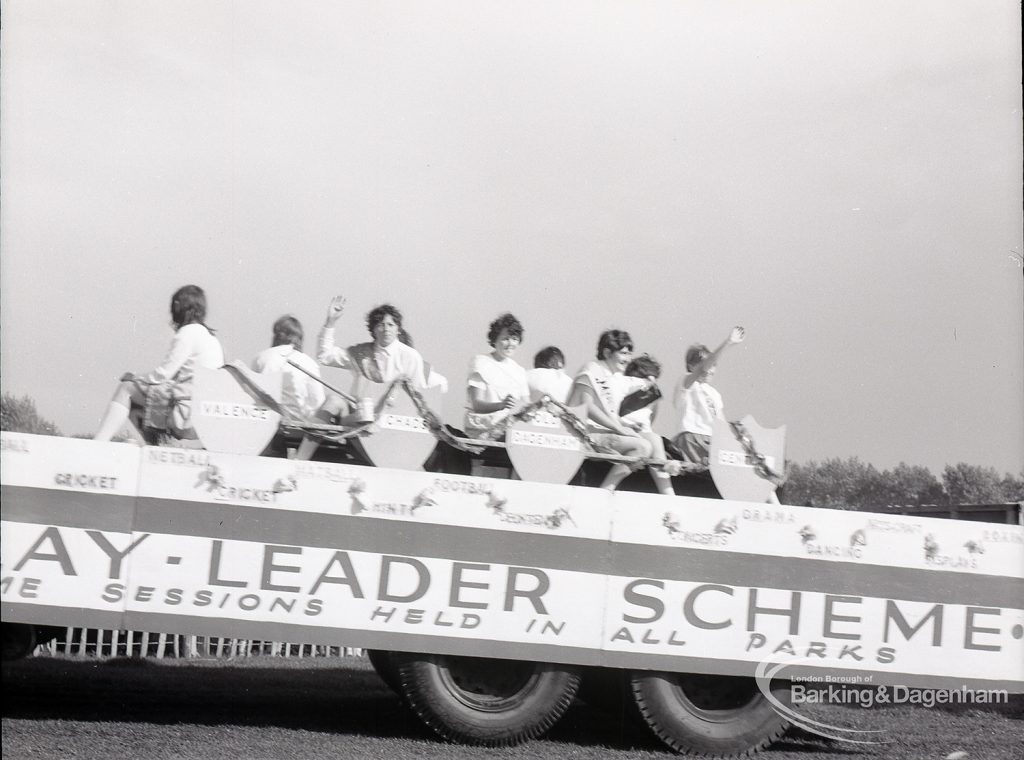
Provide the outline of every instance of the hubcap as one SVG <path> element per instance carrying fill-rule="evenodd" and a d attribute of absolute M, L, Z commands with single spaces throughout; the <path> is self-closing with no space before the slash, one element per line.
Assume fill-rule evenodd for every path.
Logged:
<path fill-rule="evenodd" d="M 477 710 L 497 712 L 507 710 L 521 703 L 525 694 L 529 692 L 537 678 L 537 669 L 534 663 L 506 660 L 449 656 L 441 659 L 439 670 L 441 677 L 450 693 L 465 705 Z"/>

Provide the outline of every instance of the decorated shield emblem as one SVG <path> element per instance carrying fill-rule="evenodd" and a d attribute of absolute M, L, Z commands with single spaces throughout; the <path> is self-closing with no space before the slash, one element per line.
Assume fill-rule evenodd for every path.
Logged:
<path fill-rule="evenodd" d="M 413 400 L 400 384 L 386 385 L 366 382 L 363 393 L 373 400 L 376 421 L 370 432 L 359 439 L 374 466 L 413 470 L 421 468 L 436 446 L 437 441 L 426 422 L 421 416 Z M 437 388 L 419 391 L 428 409 L 437 410 L 441 408 L 441 393 Z"/>
<path fill-rule="evenodd" d="M 192 388 L 191 421 L 204 448 L 210 451 L 255 455 L 264 451 L 278 429 L 280 416 L 266 401 L 280 402 L 282 373 L 257 373 L 245 370 L 242 383 L 227 369 L 196 369 Z"/>
<path fill-rule="evenodd" d="M 584 462 L 584 453 L 582 443 L 556 415 L 541 410 L 530 419 L 516 422 L 509 426 L 506 438 L 508 455 L 519 477 L 524 480 L 557 484 L 568 483 Z M 582 419 L 586 419 L 582 406 L 571 410 Z"/>
<path fill-rule="evenodd" d="M 785 426 L 769 429 L 761 427 L 753 417 L 748 415 L 735 424 L 719 419 L 714 420 L 709 457 L 710 472 L 717 488 L 724 499 L 765 503 L 777 488 L 771 477 L 771 473 L 783 475 L 785 467 Z"/>

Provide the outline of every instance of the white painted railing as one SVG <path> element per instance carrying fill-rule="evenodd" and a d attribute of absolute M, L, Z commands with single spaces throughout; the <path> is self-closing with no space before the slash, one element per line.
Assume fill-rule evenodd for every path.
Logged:
<path fill-rule="evenodd" d="M 41 645 L 36 650 L 36 654 L 105 657 L 206 658 L 238 658 L 262 655 L 285 657 L 339 657 L 360 656 L 364 650 L 359 648 L 210 637 L 203 636 L 76 628 L 68 628 L 64 637 Z"/>

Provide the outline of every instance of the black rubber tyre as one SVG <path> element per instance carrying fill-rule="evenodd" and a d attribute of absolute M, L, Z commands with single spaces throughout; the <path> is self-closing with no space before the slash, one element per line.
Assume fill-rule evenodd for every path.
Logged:
<path fill-rule="evenodd" d="M 33 653 L 39 642 L 35 626 L 27 624 L 11 623 L 2 623 L 2 661 L 11 661 L 21 659 Z"/>
<path fill-rule="evenodd" d="M 398 668 L 402 690 L 410 707 L 430 728 L 447 740 L 489 747 L 511 746 L 541 735 L 559 719 L 572 703 L 580 681 L 578 670 L 567 665 L 453 656 L 394 653 L 393 659 Z"/>
<path fill-rule="evenodd" d="M 633 696 L 641 714 L 648 725 L 667 746 L 679 753 L 706 758 L 727 758 L 744 757 L 767 747 L 785 733 L 788 723 L 759 689 L 754 679 L 747 677 L 634 671 L 630 679 Z M 790 703 L 789 683 L 772 684 L 772 695 L 786 706 Z"/>
<path fill-rule="evenodd" d="M 391 690 L 400 695 L 402 692 L 399 674 L 391 652 L 382 650 L 366 650 L 366 654 L 368 659 L 375 671 Z"/>

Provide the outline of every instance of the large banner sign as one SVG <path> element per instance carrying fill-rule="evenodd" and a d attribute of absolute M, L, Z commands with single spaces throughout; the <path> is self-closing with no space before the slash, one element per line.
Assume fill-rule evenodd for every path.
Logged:
<path fill-rule="evenodd" d="M 875 683 L 1024 690 L 1024 528 L 1012 526 L 607 491 L 569 486 L 11 434 L 2 435 L 2 608 L 4 621 L 199 634 L 677 671 L 752 675 L 761 661 L 794 662 L 790 673 L 871 672 Z"/>

